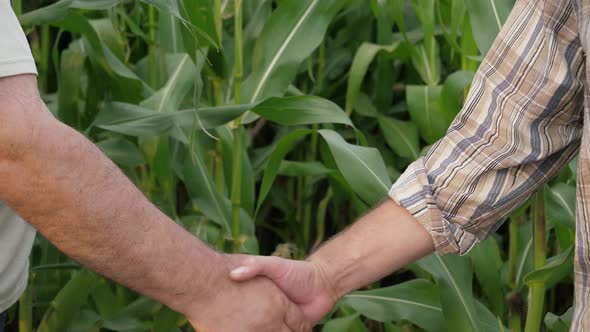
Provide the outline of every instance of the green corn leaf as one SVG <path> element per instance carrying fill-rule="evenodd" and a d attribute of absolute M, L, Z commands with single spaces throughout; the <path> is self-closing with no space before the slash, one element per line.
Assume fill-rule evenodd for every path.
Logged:
<path fill-rule="evenodd" d="M 319 133 L 326 142 L 340 171 L 343 175 L 353 190 L 355 192 L 370 205 L 375 205 L 385 197 L 391 184 L 384 162 L 376 149 L 353 145 L 347 142 L 336 132 L 329 130 L 320 130 Z M 280 140 L 272 154 L 266 167 L 260 191 L 258 197 L 257 211 L 268 194 L 280 167 L 282 161 L 286 155 L 293 147 L 295 143 L 303 137 L 314 132 L 311 130 L 298 130 L 287 135 Z"/>
<path fill-rule="evenodd" d="M 193 86 L 195 76 L 203 65 L 203 61 L 195 65 L 187 54 L 179 54 L 165 56 L 165 61 L 169 74 L 168 80 L 161 89 L 140 104 L 140 106 L 153 110 L 156 113 L 172 113 L 177 111 L 185 98 Z M 172 168 L 172 162 L 170 158 L 170 147 L 171 141 L 166 137 L 151 137 L 140 139 L 140 146 L 146 157 L 148 164 L 153 171 L 157 180 L 161 187 L 161 191 L 166 201 L 166 211 L 171 215 L 175 214 L 176 199 L 175 180 Z M 188 139 L 183 131 L 177 130 L 177 126 L 172 125 L 170 135 L 186 143 Z M 174 125 L 174 119 L 170 120 Z"/>
<path fill-rule="evenodd" d="M 451 31 L 450 31 L 452 38 L 456 38 L 459 35 L 466 16 L 466 9 L 464 0 L 452 0 L 451 9 Z"/>
<path fill-rule="evenodd" d="M 424 36 L 423 41 L 418 45 L 412 49 L 412 62 L 426 84 L 432 86 L 437 85 L 440 80 L 441 71 L 440 52 L 438 43 L 435 37 L 435 0 L 421 0 L 419 1 L 413 0 L 412 3 L 415 9 L 416 14 L 422 24 L 422 28 Z"/>
<path fill-rule="evenodd" d="M 323 164 L 319 162 L 302 162 L 283 160 L 280 166 L 278 171 L 278 175 L 285 176 L 291 176 L 295 177 L 300 176 L 323 176 L 328 175 L 334 172 L 334 170 L 328 168 Z"/>
<path fill-rule="evenodd" d="M 553 224 L 554 228 L 556 237 L 557 244 L 562 251 L 564 248 L 568 248 L 574 244 L 575 240 L 575 233 L 574 229 L 568 227 L 561 224 Z"/>
<path fill-rule="evenodd" d="M 440 96 L 441 110 L 445 118 L 448 125 L 449 125 L 459 112 L 463 104 L 465 94 L 465 90 L 471 83 L 475 73 L 468 71 L 457 71 L 448 76 L 444 82 Z"/>
<path fill-rule="evenodd" d="M 124 317 L 138 317 L 142 318 L 149 317 L 151 313 L 157 311 L 162 305 L 148 298 L 144 297 L 139 297 L 139 298 L 130 302 L 126 302 L 126 306 L 122 309 L 113 315 L 110 319 L 116 319 Z"/>
<path fill-rule="evenodd" d="M 461 42 L 461 69 L 475 72 L 479 66 L 481 59 L 479 55 L 479 50 L 473 34 L 470 19 L 464 20 Z"/>
<path fill-rule="evenodd" d="M 347 316 L 333 319 L 327 322 L 322 328 L 321 332 L 356 332 L 355 328 L 354 330 L 355 324 L 359 322 L 359 315 L 357 314 Z"/>
<path fill-rule="evenodd" d="M 134 317 L 120 317 L 122 318 L 104 320 L 102 323 L 102 327 L 109 330 L 116 331 L 126 331 L 124 332 L 130 331 L 137 332 L 150 331 L 151 324 L 142 321 Z"/>
<path fill-rule="evenodd" d="M 415 124 L 409 121 L 403 121 L 388 117 L 383 116 L 379 116 L 378 121 L 381 131 L 381 133 L 384 137 L 389 147 L 391 147 L 394 152 L 403 157 L 412 159 L 413 160 L 419 158 L 419 135 L 418 130 Z"/>
<path fill-rule="evenodd" d="M 313 96 L 292 96 L 294 97 L 270 98 L 257 105 L 252 111 L 262 117 L 269 120 L 282 125 L 297 125 L 327 123 L 343 124 L 353 126 L 351 120 L 342 110 L 338 105 L 326 99 Z"/>
<path fill-rule="evenodd" d="M 370 98 L 367 94 L 360 92 L 356 100 L 357 100 L 354 108 L 356 115 L 361 115 L 365 117 L 376 118 L 379 114 L 376 108 L 373 104 Z"/>
<path fill-rule="evenodd" d="M 64 331 L 70 322 L 80 310 L 87 300 L 89 294 L 97 279 L 96 275 L 86 270 L 83 270 L 76 273 L 60 291 L 52 302 L 50 307 L 43 316 L 38 331 L 43 332 Z"/>
<path fill-rule="evenodd" d="M 119 60 L 120 63 L 125 57 L 125 42 L 119 32 L 115 27 L 112 21 L 108 18 L 103 18 L 101 19 L 93 19 L 88 21 L 96 33 L 102 44 L 104 48 L 110 50 Z"/>
<path fill-rule="evenodd" d="M 156 316 L 152 327 L 152 331 L 160 331 L 171 332 L 177 330 L 177 322 L 181 319 L 181 315 L 174 311 L 166 307 L 164 307 Z"/>
<path fill-rule="evenodd" d="M 161 12 L 159 16 L 159 43 L 161 48 L 167 53 L 181 53 L 185 51 L 185 46 L 183 40 L 183 27 L 177 18 L 172 15 L 165 13 Z"/>
<path fill-rule="evenodd" d="M 377 62 L 375 84 L 375 104 L 378 110 L 385 111 L 390 107 L 393 95 L 393 91 L 392 87 L 395 79 L 395 72 L 392 59 L 386 54 L 381 53 L 377 55 Z M 392 31 L 393 25 L 393 19 L 390 15 L 389 7 L 390 5 L 390 0 L 370 0 L 370 7 L 377 21 L 377 43 L 381 45 L 391 45 L 393 42 L 393 35 Z"/>
<path fill-rule="evenodd" d="M 213 0 L 179 0 L 182 7 L 182 11 L 188 22 L 190 22 L 190 27 L 194 27 L 197 29 L 195 34 L 194 29 L 188 29 L 185 27 L 184 31 L 190 33 L 195 37 L 196 34 L 199 47 L 203 47 L 212 46 L 216 48 L 220 47 L 220 36 L 218 36 L 216 29 L 214 13 L 213 11 L 214 7 Z M 185 38 L 190 37 L 185 34 Z"/>
<path fill-rule="evenodd" d="M 429 60 L 431 56 L 433 54 L 434 50 L 435 24 L 436 24 L 435 15 L 435 0 L 410 0 L 415 10 L 416 15 L 421 23 L 424 35 L 424 46 L 427 51 Z"/>
<path fill-rule="evenodd" d="M 182 16 L 178 1 L 174 0 L 141 0 L 141 1 L 154 7 L 159 10 L 174 16 L 178 19 L 188 23 L 184 17 Z"/>
<path fill-rule="evenodd" d="M 390 11 L 393 21 L 406 41 L 408 39 L 407 34 L 407 30 L 404 17 L 404 12 L 403 8 L 406 2 L 405 0 L 390 0 Z"/>
<path fill-rule="evenodd" d="M 132 143 L 128 140 L 123 138 L 110 138 L 96 143 L 96 144 L 109 158 L 119 165 L 129 167 L 135 167 L 145 163 L 145 160 L 143 155 L 136 145 Z"/>
<path fill-rule="evenodd" d="M 447 328 L 453 331 L 493 331 L 498 330 L 499 326 L 495 317 L 484 305 L 475 305 L 478 303 L 474 298 L 472 290 L 473 267 L 469 257 L 454 255 L 439 256 L 436 252 L 418 261 L 417 264 L 422 268 L 432 274 L 437 284 L 440 291 L 440 303 L 443 310 Z"/>
<path fill-rule="evenodd" d="M 99 332 L 102 324 L 102 320 L 100 315 L 95 312 L 91 310 L 82 310 L 76 319 L 69 324 L 68 325 L 67 332 Z"/>
<path fill-rule="evenodd" d="M 506 326 L 504 326 L 501 319 L 493 314 L 488 307 L 481 302 L 475 298 L 475 309 L 478 316 L 480 325 L 477 331 L 488 332 L 499 332 L 510 331 Z"/>
<path fill-rule="evenodd" d="M 178 112 L 179 117 L 177 123 L 184 127 L 192 127 L 195 119 L 199 122 L 197 128 L 209 129 L 221 126 L 228 123 L 237 118 L 255 105 L 225 105 L 227 106 L 211 107 L 204 107 L 197 110 L 198 115 L 195 118 L 194 110 L 185 110 Z"/>
<path fill-rule="evenodd" d="M 184 159 L 182 172 L 182 176 L 190 196 L 204 215 L 222 227 L 226 238 L 231 239 L 231 208 L 232 204 L 230 200 L 216 189 L 215 183 L 206 166 L 203 157 L 202 144 L 203 140 L 199 140 L 193 145 L 194 150 L 192 154 L 187 154 Z M 242 248 L 242 252 L 252 254 L 258 254 L 258 246 L 257 241 L 254 235 L 254 223 L 252 219 L 244 209 L 240 209 L 240 219 L 242 223 L 241 231 L 244 237 L 244 243 Z"/>
<path fill-rule="evenodd" d="M 193 10 L 199 7 L 194 7 L 201 3 L 207 4 L 209 1 L 205 0 L 193 1 L 193 4 L 187 1 L 181 1 L 180 3 L 176 0 L 140 0 L 152 6 L 165 13 L 172 15 L 177 19 L 190 31 L 194 34 L 196 34 L 213 45 L 218 46 L 216 42 L 216 37 L 207 33 L 203 28 L 205 26 L 199 26 L 203 22 L 193 21 L 192 13 L 189 17 L 188 10 Z"/>
<path fill-rule="evenodd" d="M 70 12 L 65 17 L 58 21 L 52 22 L 53 25 L 70 32 L 81 34 L 87 40 L 90 47 L 85 50 L 91 60 L 96 62 L 111 77 L 117 78 L 112 81 L 128 96 L 125 100 L 130 99 L 135 101 L 137 95 L 144 91 L 149 91 L 149 87 L 141 80 L 114 55 L 106 45 L 102 41 L 90 21 L 83 16 L 74 12 Z"/>
<path fill-rule="evenodd" d="M 174 124 L 174 115 L 177 113 L 158 113 L 144 107 L 123 103 L 114 102 L 106 105 L 103 109 L 97 116 L 92 126 L 99 127 L 103 129 L 127 135 L 142 137 L 148 137 L 161 135 L 171 129 Z"/>
<path fill-rule="evenodd" d="M 570 307 L 565 313 L 559 316 L 550 312 L 546 314 L 544 321 L 546 325 L 550 332 L 566 332 L 570 331 L 570 327 L 572 322 L 573 312 L 573 307 Z"/>
<path fill-rule="evenodd" d="M 58 98 L 58 116 L 61 121 L 74 128 L 78 128 L 80 124 L 80 112 L 79 108 L 81 79 L 85 56 L 81 50 L 79 43 L 75 43 L 68 49 L 63 52 L 60 67 Z"/>
<path fill-rule="evenodd" d="M 474 268 L 474 273 L 491 305 L 491 307 L 496 315 L 502 316 L 504 312 L 505 294 L 501 280 L 498 276 L 498 271 L 500 271 L 502 264 L 500 249 L 495 238 L 491 237 L 477 244 L 469 253 L 472 260 Z"/>
<path fill-rule="evenodd" d="M 414 67 L 418 72 L 423 82 L 429 86 L 436 86 L 440 80 L 441 63 L 440 65 L 440 50 L 438 44 L 435 40 L 431 51 L 427 48 L 424 43 L 420 43 L 413 48 L 412 49 L 412 63 Z M 428 52 L 435 52 L 433 54 L 429 54 Z"/>
<path fill-rule="evenodd" d="M 569 275 L 573 269 L 574 250 L 572 246 L 559 255 L 549 258 L 544 266 L 531 272 L 524 276 L 524 283 L 528 285 L 535 283 L 544 283 L 546 288 L 549 289 L 555 286 L 560 281 Z"/>
<path fill-rule="evenodd" d="M 163 199 L 166 203 L 162 208 L 168 215 L 175 216 L 176 214 L 176 179 L 172 165 L 172 152 L 178 143 L 172 140 L 168 136 L 157 138 L 155 156 L 149 165 L 160 187 L 159 191 L 162 193 Z M 140 140 L 140 144 L 149 143 L 149 141 Z M 144 152 L 148 158 L 150 158 L 148 154 Z"/>
<path fill-rule="evenodd" d="M 250 104 L 273 96 L 282 96 L 296 75 L 299 65 L 318 47 L 322 40 L 329 24 L 344 3 L 339 0 L 286 0 L 280 2 L 278 7 L 267 21 L 261 34 L 258 39 L 257 49 L 261 50 L 260 61 L 256 67 L 244 82 L 243 93 L 243 100 Z M 254 120 L 256 116 L 250 116 L 246 122 Z"/>
<path fill-rule="evenodd" d="M 335 104 L 325 99 L 312 96 L 303 96 L 276 98 L 271 98 L 255 105 L 232 105 L 216 107 L 208 107 L 198 108 L 196 117 L 193 110 L 184 110 L 166 113 L 164 111 L 173 109 L 181 100 L 182 89 L 175 85 L 170 84 L 170 89 L 164 88 L 151 98 L 140 106 L 116 102 L 107 105 L 98 115 L 92 125 L 108 130 L 128 135 L 143 137 L 157 136 L 166 133 L 175 125 L 189 131 L 193 128 L 195 120 L 199 122 L 195 128 L 211 129 L 226 124 L 249 110 L 271 121 L 284 125 L 293 125 L 331 123 L 338 123 L 352 126 L 352 123 L 346 114 Z"/>
<path fill-rule="evenodd" d="M 97 62 L 110 72 L 110 67 L 106 58 L 105 57 L 102 44 L 98 34 L 87 18 L 80 14 L 74 12 L 70 12 L 59 21 L 52 22 L 53 25 L 65 30 L 83 35 L 94 49 Z"/>
<path fill-rule="evenodd" d="M 400 45 L 400 42 L 395 42 L 391 45 L 378 45 L 370 43 L 363 43 L 357 51 L 353 60 L 349 73 L 349 77 L 347 89 L 345 110 L 347 114 L 351 114 L 354 106 L 356 105 L 357 99 L 360 93 L 362 83 L 370 65 L 378 54 L 382 52 L 392 54 L 397 50 Z"/>
<path fill-rule="evenodd" d="M 465 10 L 464 0 L 451 0 L 448 9 L 451 13 L 448 13 L 449 18 L 448 22 L 444 20 L 443 16 L 446 16 L 444 12 L 445 6 L 441 5 L 437 5 L 435 10 L 437 17 L 441 21 L 443 21 L 441 25 L 445 40 L 453 50 L 451 54 L 451 59 L 455 58 L 455 52 L 461 53 L 461 47 L 456 41 L 461 37 L 460 33 L 465 21 L 466 8 Z"/>
<path fill-rule="evenodd" d="M 39 25 L 58 21 L 63 18 L 68 14 L 70 8 L 77 8 L 91 10 L 102 10 L 109 9 L 120 3 L 121 0 L 60 0 L 48 6 L 36 9 L 19 16 L 19 22 L 24 26 Z"/>
<path fill-rule="evenodd" d="M 110 317 L 116 312 L 121 309 L 120 305 L 117 301 L 112 285 L 104 278 L 100 278 L 97 282 L 97 284 L 91 292 L 91 297 L 93 302 L 96 306 L 97 311 L 101 317 Z"/>
<path fill-rule="evenodd" d="M 26 13 L 22 15 L 18 18 L 21 25 L 25 26 L 38 25 L 44 24 L 56 21 L 61 19 L 67 15 L 70 7 L 75 0 L 61 0 L 48 6 L 37 9 Z"/>
<path fill-rule="evenodd" d="M 533 242 L 531 234 L 531 225 L 532 224 L 528 223 L 520 227 L 518 233 L 518 250 L 519 248 L 516 270 L 516 289 L 520 289 L 523 285 L 524 276 L 530 272 L 534 270 L 533 263 Z"/>
<path fill-rule="evenodd" d="M 483 1 L 465 1 L 466 6 L 469 14 L 472 27 L 477 45 L 482 54 L 486 54 L 490 48 L 492 44 L 509 14 L 514 4 L 514 0 L 485 0 Z"/>
<path fill-rule="evenodd" d="M 312 133 L 312 130 L 297 130 L 292 132 L 280 139 L 270 157 L 265 169 L 264 174 L 258 196 L 258 200 L 256 209 L 257 213 L 268 194 L 275 179 L 284 158 L 293 147 L 299 141 L 305 136 Z"/>
<path fill-rule="evenodd" d="M 71 5 L 72 8 L 75 8 L 91 10 L 102 10 L 109 9 L 115 6 L 121 2 L 121 0 L 75 0 Z"/>
<path fill-rule="evenodd" d="M 193 129 L 195 118 L 199 121 L 197 128 L 211 129 L 227 123 L 241 115 L 251 107 L 248 105 L 233 105 L 218 107 L 201 108 L 197 112 L 197 117 L 193 109 L 174 112 L 160 113 L 148 108 L 125 103 L 114 102 L 106 105 L 96 118 L 92 125 L 107 130 L 132 136 L 143 137 L 159 136 L 168 132 L 175 126 L 181 127 L 188 131 Z"/>
<path fill-rule="evenodd" d="M 442 87 L 418 86 L 407 86 L 406 97 L 408 108 L 411 118 L 417 125 L 420 131 L 422 138 L 429 144 L 433 144 L 439 139 L 444 136 L 448 126 L 444 116 L 441 110 L 440 99 L 439 99 Z"/>
<path fill-rule="evenodd" d="M 246 73 L 250 72 L 250 70 L 256 67 L 259 60 L 259 50 L 257 50 L 256 46 L 267 21 L 273 12 L 273 0 L 259 0 L 257 1 L 247 1 L 243 2 L 245 13 L 248 13 L 252 19 L 246 21 L 243 31 L 244 55 L 244 68 Z"/>
<path fill-rule="evenodd" d="M 384 322 L 389 321 L 407 320 L 429 331 L 446 331 L 444 318 L 439 299 L 439 293 L 437 287 L 429 281 L 422 279 L 416 279 L 394 286 L 374 290 L 355 292 L 344 297 L 341 302 L 352 307 L 358 312 L 371 319 Z"/>
<path fill-rule="evenodd" d="M 389 0 L 371 0 L 370 3 L 371 10 L 377 21 L 377 37 L 379 44 L 388 44 L 392 43 L 392 33 L 393 19 L 390 15 L 389 6 Z"/>
<path fill-rule="evenodd" d="M 170 112 L 178 110 L 183 100 L 191 90 L 194 80 L 194 76 L 197 74 L 195 65 L 191 60 L 189 56 L 185 54 L 171 55 L 167 56 L 166 61 L 170 70 L 170 75 L 165 85 L 153 95 L 141 103 L 140 105 L 158 112 Z"/>
<path fill-rule="evenodd" d="M 351 144 L 347 142 L 337 133 L 331 130 L 322 129 L 319 133 L 327 143 L 340 171 L 355 193 L 365 201 L 369 205 L 374 206 L 386 197 L 391 186 L 391 182 L 384 162 L 379 152 L 375 149 Z"/>
<path fill-rule="evenodd" d="M 125 102 L 131 102 L 135 103 L 140 101 L 144 95 L 148 95 L 153 92 L 151 88 L 119 59 L 108 47 L 103 46 L 103 50 L 107 67 L 105 67 L 107 73 L 113 73 L 110 81 L 116 90 L 114 93 L 114 100 Z M 92 48 L 89 53 L 91 58 L 97 53 Z"/>
<path fill-rule="evenodd" d="M 246 149 L 244 149 L 241 154 L 242 160 L 241 164 L 242 168 L 241 185 L 241 207 L 250 215 L 254 215 L 255 197 L 255 178 L 253 172 L 252 165 Z M 216 134 L 222 145 L 222 159 L 225 170 L 227 188 L 232 188 L 233 175 L 232 169 L 234 154 L 234 132 L 227 126 L 222 126 L 217 129 Z"/>
<path fill-rule="evenodd" d="M 561 182 L 547 188 L 547 205 L 548 203 L 547 214 L 548 218 L 552 221 L 568 227 L 574 230 L 576 217 L 575 215 L 576 193 L 576 189 L 575 185 L 569 185 Z"/>
<path fill-rule="evenodd" d="M 196 202 L 203 214 L 221 226 L 225 235 L 231 235 L 231 215 L 226 203 L 227 198 L 223 197 L 222 194 L 217 191 L 213 180 L 207 171 L 207 168 L 199 150 L 199 144 L 195 144 L 195 151 L 193 151 L 192 156 L 186 156 L 183 171 L 185 184 L 192 199 Z"/>

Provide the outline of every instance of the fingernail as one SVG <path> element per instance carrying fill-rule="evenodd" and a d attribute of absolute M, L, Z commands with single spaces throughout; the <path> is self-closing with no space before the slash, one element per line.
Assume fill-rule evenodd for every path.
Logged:
<path fill-rule="evenodd" d="M 248 268 L 244 266 L 240 267 L 239 267 L 231 271 L 230 274 L 231 276 L 238 277 L 247 273 L 248 272 Z"/>

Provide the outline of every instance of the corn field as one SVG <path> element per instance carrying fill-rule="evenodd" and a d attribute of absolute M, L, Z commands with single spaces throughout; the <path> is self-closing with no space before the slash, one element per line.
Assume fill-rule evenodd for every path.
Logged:
<path fill-rule="evenodd" d="M 53 114 L 94 141 L 161 210 L 218 251 L 281 256 L 300 259 L 387 197 L 387 190 L 409 163 L 425 153 L 442 136 L 461 107 L 476 70 L 513 6 L 514 0 L 59 0 L 12 0 L 12 4 L 29 39 L 39 71 L 39 88 Z M 368 287 L 344 297 L 317 331 L 367 331 L 567 331 L 571 317 L 576 163 L 572 163 L 526 204 L 513 213 L 496 234 L 479 244 L 468 255 L 429 256 Z M 38 235 L 32 255 L 29 288 L 9 314 L 9 327 L 22 332 L 89 331 L 193 331 L 183 316 L 79 266 Z"/>

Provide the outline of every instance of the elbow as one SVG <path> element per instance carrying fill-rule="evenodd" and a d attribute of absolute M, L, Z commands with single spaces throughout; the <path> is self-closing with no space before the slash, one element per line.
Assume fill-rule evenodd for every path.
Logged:
<path fill-rule="evenodd" d="M 35 154 L 37 150 L 42 149 L 41 145 L 43 141 L 44 134 L 51 130 L 58 122 L 47 109 L 42 100 L 36 95 L 25 103 L 15 98 L 3 98 L 0 95 L 0 162 L 20 162 Z"/>
<path fill-rule="evenodd" d="M 0 78 L 0 161 L 17 161 L 27 157 L 33 155 L 43 141 L 44 134 L 58 123 L 47 108 L 39 95 L 37 87 L 37 81 L 35 75 L 19 75 L 15 76 Z"/>

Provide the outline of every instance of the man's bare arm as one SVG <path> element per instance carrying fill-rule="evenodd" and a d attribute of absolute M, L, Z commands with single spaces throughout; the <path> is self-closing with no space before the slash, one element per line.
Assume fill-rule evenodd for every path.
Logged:
<path fill-rule="evenodd" d="M 355 223 L 349 228 L 329 241 L 305 261 L 286 260 L 276 257 L 248 256 L 233 257 L 231 277 L 237 281 L 244 281 L 259 275 L 268 276 L 293 301 L 298 304 L 310 324 L 317 324 L 332 308 L 338 299 L 351 291 L 371 283 L 434 251 L 434 243 L 431 236 L 421 224 L 406 210 L 393 201 L 389 199 Z"/>
<path fill-rule="evenodd" d="M 237 329 L 263 331 L 286 330 L 285 321 L 303 331 L 304 327 L 297 318 L 298 309 L 290 304 L 270 281 L 259 279 L 246 287 L 231 282 L 227 276 L 229 272 L 225 256 L 214 251 L 167 217 L 148 201 L 117 167 L 90 142 L 76 131 L 62 124 L 53 117 L 37 94 L 36 79 L 31 75 L 0 79 L 0 198 L 27 220 L 62 251 L 84 265 L 118 282 L 160 301 L 185 315 L 202 330 L 228 331 Z M 230 312 L 234 315 L 233 321 L 225 318 Z M 249 301 L 246 306 L 240 300 Z"/>
<path fill-rule="evenodd" d="M 352 291 L 377 280 L 434 251 L 434 245 L 431 235 L 407 211 L 392 200 L 388 199 L 375 209 L 363 217 L 348 229 L 328 242 L 311 256 L 307 260 L 320 266 L 327 280 L 331 281 L 333 291 L 338 298 Z"/>
<path fill-rule="evenodd" d="M 74 130 L 60 123 L 49 113 L 41 100 L 36 97 L 36 80 L 32 76 L 0 79 L 0 134 L 1 140 L 0 177 L 0 197 L 60 249 L 76 260 L 120 282 L 131 286 L 182 311 L 198 296 L 207 296 L 205 287 L 194 288 L 194 279 L 211 285 L 222 270 L 220 256 L 178 225 L 170 220 L 144 198 L 141 192 L 121 173 L 119 169 L 90 142 Z"/>

